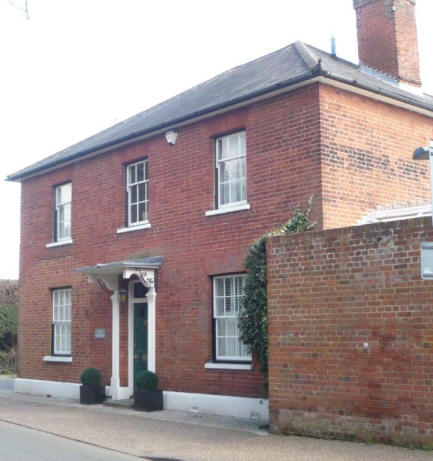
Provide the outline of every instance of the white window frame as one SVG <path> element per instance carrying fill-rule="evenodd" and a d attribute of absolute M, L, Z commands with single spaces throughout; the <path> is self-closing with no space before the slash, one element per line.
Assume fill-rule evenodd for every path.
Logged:
<path fill-rule="evenodd" d="M 216 197 L 217 195 L 216 205 L 218 210 L 241 207 L 243 205 L 247 204 L 247 179 L 246 148 L 246 134 L 245 129 L 231 134 L 219 137 L 215 139 L 215 155 L 216 177 Z M 222 164 L 228 161 L 238 160 L 236 159 L 244 159 L 244 167 L 245 175 L 243 179 L 244 183 L 243 188 L 245 192 L 244 199 L 222 204 L 221 201 L 221 192 L 220 171 Z M 238 137 L 239 147 L 242 143 L 243 150 L 236 155 L 220 159 L 221 149 L 224 149 L 224 145 L 228 144 L 230 138 Z"/>
<path fill-rule="evenodd" d="M 72 204 L 72 183 L 68 182 L 55 187 L 55 242 L 66 242 L 71 240 L 71 230 L 72 224 L 71 220 Z M 69 201 L 63 201 L 62 196 L 66 194 L 61 192 L 64 191 L 67 187 L 71 189 L 69 193 L 70 197 Z M 65 229 L 64 223 L 69 221 L 69 233 L 67 234 L 65 233 Z M 60 215 L 63 208 L 63 230 L 61 227 Z M 60 194 L 60 200 L 58 199 Z"/>
<path fill-rule="evenodd" d="M 213 311 L 214 333 L 213 343 L 214 341 L 215 360 L 218 362 L 234 362 L 251 363 L 251 354 L 234 356 L 222 355 L 219 352 L 219 343 L 218 339 L 224 337 L 239 338 L 239 330 L 237 336 L 229 335 L 220 335 L 218 329 L 218 319 L 225 318 L 239 318 L 239 313 L 233 312 L 233 315 L 219 315 L 217 311 L 217 299 L 222 297 L 217 295 L 217 281 L 223 279 L 225 284 L 225 279 L 233 279 L 230 298 L 234 298 L 234 288 L 235 286 L 234 279 L 239 277 L 243 279 L 243 285 L 244 287 L 246 275 L 244 274 L 233 274 L 229 275 L 217 276 L 213 277 Z M 230 305 L 234 306 L 233 301 Z M 239 310 L 241 308 L 239 302 Z"/>
<path fill-rule="evenodd" d="M 137 162 L 126 165 L 126 183 L 127 205 L 127 224 L 128 228 L 138 226 L 149 223 L 148 215 L 149 211 L 149 194 L 148 185 L 149 181 L 148 166 L 148 159 L 144 159 Z M 131 206 L 133 205 L 131 202 L 132 194 L 131 189 L 141 184 L 145 184 L 145 199 L 139 202 L 138 187 L 137 188 L 137 202 L 133 202 L 137 207 L 137 218 L 138 214 L 139 204 L 146 203 L 146 219 L 133 222 L 131 222 Z M 131 181 L 130 174 L 130 168 L 135 167 L 140 164 L 143 164 L 144 170 L 143 181 Z"/>
<path fill-rule="evenodd" d="M 52 289 L 52 352 L 53 356 L 71 356 L 71 310 L 72 312 L 71 288 Z M 60 341 L 56 341 L 58 337 Z M 58 343 L 60 343 L 60 347 L 58 347 Z"/>

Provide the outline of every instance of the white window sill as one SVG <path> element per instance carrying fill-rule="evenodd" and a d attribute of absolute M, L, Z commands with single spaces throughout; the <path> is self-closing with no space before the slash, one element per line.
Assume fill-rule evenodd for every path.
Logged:
<path fill-rule="evenodd" d="M 44 362 L 52 362 L 67 363 L 71 363 L 72 361 L 72 357 L 68 356 L 44 356 L 43 359 Z"/>
<path fill-rule="evenodd" d="M 250 363 L 241 364 L 235 363 L 223 363 L 207 362 L 204 367 L 207 369 L 211 369 L 232 370 L 252 370 L 252 364 Z"/>
<path fill-rule="evenodd" d="M 210 210 L 205 212 L 205 216 L 211 216 L 223 214 L 240 211 L 250 209 L 250 204 L 246 203 L 247 204 L 238 205 L 230 207 L 221 208 L 214 210 Z"/>
<path fill-rule="evenodd" d="M 68 240 L 64 240 L 50 243 L 46 244 L 46 248 L 48 248 L 60 246 L 71 244 L 73 243 L 73 240 L 71 239 L 66 239 Z"/>
<path fill-rule="evenodd" d="M 146 222 L 146 223 L 141 224 L 128 227 L 122 228 L 117 229 L 116 233 L 119 234 L 139 230 L 151 228 L 151 226 L 150 222 Z"/>

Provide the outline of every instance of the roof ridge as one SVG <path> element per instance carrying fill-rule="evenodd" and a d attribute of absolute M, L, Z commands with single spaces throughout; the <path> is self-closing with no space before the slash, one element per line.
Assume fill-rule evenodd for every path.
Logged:
<path fill-rule="evenodd" d="M 311 71 L 312 70 L 317 66 L 318 62 L 317 58 L 314 57 L 310 51 L 305 43 L 300 41 L 297 41 L 293 43 L 293 44 L 298 54 L 302 60 L 302 61 L 307 68 L 307 69 Z"/>

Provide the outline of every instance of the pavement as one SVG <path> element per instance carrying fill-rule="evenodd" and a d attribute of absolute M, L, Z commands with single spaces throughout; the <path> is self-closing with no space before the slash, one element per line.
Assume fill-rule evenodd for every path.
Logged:
<path fill-rule="evenodd" d="M 52 435 L 78 443 L 89 445 L 125 455 L 143 459 L 187 461 L 203 460 L 234 461 L 238 460 L 337 461 L 433 461 L 433 452 L 381 445 L 317 439 L 302 437 L 272 435 L 260 429 L 258 423 L 239 419 L 170 411 L 147 413 L 124 408 L 113 408 L 101 405 L 84 406 L 72 401 L 19 394 L 15 394 L 2 383 L 0 387 L 0 422 Z"/>

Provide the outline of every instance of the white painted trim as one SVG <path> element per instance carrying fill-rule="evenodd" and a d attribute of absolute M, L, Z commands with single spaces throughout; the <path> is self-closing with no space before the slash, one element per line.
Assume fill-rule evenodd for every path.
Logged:
<path fill-rule="evenodd" d="M 269 420 L 268 400 L 255 398 L 227 396 L 222 395 L 202 394 L 168 391 L 164 391 L 164 409 L 170 410 L 187 411 L 192 411 L 203 414 L 210 414 L 237 417 L 245 419 L 251 419 L 251 413 L 258 415 L 258 419 L 265 421 Z M 14 381 L 14 391 L 20 393 L 45 396 L 49 395 L 52 397 L 78 400 L 79 398 L 81 384 L 76 383 L 17 378 Z M 120 398 L 124 399 L 129 398 L 129 387 L 120 387 L 118 391 Z M 106 386 L 106 395 L 111 396 L 111 390 L 109 386 Z"/>
<path fill-rule="evenodd" d="M 156 295 L 156 291 L 152 286 L 147 294 L 148 306 L 148 370 L 156 372 L 156 317 L 155 313 Z"/>
<path fill-rule="evenodd" d="M 228 363 L 224 363 L 208 362 L 203 366 L 207 369 L 228 370 L 251 370 L 252 368 L 252 364 L 250 363 L 240 364 Z"/>
<path fill-rule="evenodd" d="M 134 390 L 134 326 L 134 317 L 133 294 L 133 289 L 134 281 L 128 283 L 128 391 L 129 395 L 132 395 Z"/>
<path fill-rule="evenodd" d="M 119 393 L 120 385 L 120 324 L 119 320 L 120 300 L 118 289 L 116 289 L 113 293 L 111 297 L 112 305 L 112 373 L 110 385 L 113 400 L 120 400 L 120 391 Z"/>
<path fill-rule="evenodd" d="M 72 361 L 72 357 L 70 356 L 44 356 L 43 359 L 44 362 L 50 362 L 67 363 L 71 363 Z"/>
<path fill-rule="evenodd" d="M 46 396 L 49 395 L 52 397 L 72 399 L 79 399 L 80 393 L 80 383 L 75 383 L 51 381 L 17 378 L 14 380 L 14 392 L 21 393 Z"/>
<path fill-rule="evenodd" d="M 186 411 L 190 411 L 203 414 L 209 414 L 236 417 L 246 419 L 251 419 L 252 413 L 257 415 L 259 420 L 268 421 L 269 415 L 268 400 L 264 399 L 218 395 L 189 393 L 170 391 L 163 391 L 164 409 L 169 410 Z"/>
<path fill-rule="evenodd" d="M 381 222 L 387 222 L 391 221 L 412 219 L 420 217 L 431 216 L 432 214 L 432 205 L 430 204 L 417 206 L 399 208 L 383 209 L 375 210 L 370 212 L 363 217 L 358 223 L 359 225 Z"/>
<path fill-rule="evenodd" d="M 53 242 L 46 244 L 46 248 L 48 248 L 60 246 L 74 243 L 72 239 L 66 239 L 68 240 L 63 240 L 55 242 Z"/>
<path fill-rule="evenodd" d="M 250 204 L 246 203 L 246 204 L 239 205 L 211 210 L 205 212 L 205 216 L 211 216 L 223 214 L 240 211 L 250 209 Z"/>
<path fill-rule="evenodd" d="M 117 229 L 116 232 L 118 234 L 130 232 L 144 229 L 148 229 L 151 228 L 151 224 L 150 222 L 146 222 L 138 225 L 127 227 Z"/>

